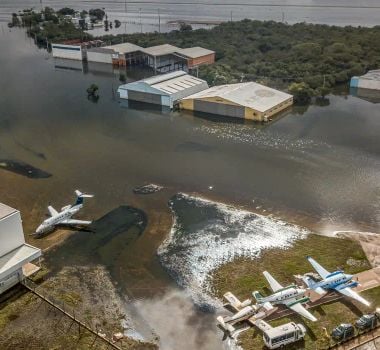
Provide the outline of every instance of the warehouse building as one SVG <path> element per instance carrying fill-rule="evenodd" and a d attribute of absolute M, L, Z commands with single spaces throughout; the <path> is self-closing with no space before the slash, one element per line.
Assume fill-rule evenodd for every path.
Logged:
<path fill-rule="evenodd" d="M 4 204 L 0 203 L 0 294 L 4 293 L 7 290 L 39 270 L 39 267 L 31 263 L 33 261 L 37 259 L 41 256 L 41 250 L 25 243 L 20 212 Z"/>
<path fill-rule="evenodd" d="M 149 78 L 123 85 L 118 88 L 118 91 L 120 98 L 125 99 L 164 106 L 171 108 L 181 99 L 204 90 L 208 88 L 207 82 L 198 78 L 192 76 L 182 71 L 177 71 Z"/>
<path fill-rule="evenodd" d="M 356 88 L 372 90 L 380 90 L 380 70 L 374 70 L 370 71 L 364 75 L 359 77 L 356 76 L 351 78 L 350 85 L 351 88 Z"/>
<path fill-rule="evenodd" d="M 79 40 L 69 40 L 62 43 L 51 43 L 52 53 L 53 57 L 58 58 L 70 59 L 75 60 L 87 60 L 87 53 L 88 49 L 95 47 L 99 47 L 103 42 L 100 40 L 95 40 L 86 42 L 82 42 Z"/>
<path fill-rule="evenodd" d="M 257 121 L 266 121 L 276 114 L 292 105 L 293 103 L 293 96 L 283 92 L 252 82 L 216 86 L 187 97 L 181 100 L 180 105 L 182 109 L 235 118 L 242 118 Z"/>
<path fill-rule="evenodd" d="M 215 52 L 201 47 L 197 47 L 182 49 L 172 45 L 166 44 L 145 48 L 139 46 L 131 43 L 123 43 L 115 45 L 105 46 L 98 48 L 87 49 L 87 61 L 93 62 L 111 63 L 118 66 L 122 66 L 145 65 L 157 72 L 163 73 L 178 70 L 183 70 L 187 71 L 195 69 L 202 65 L 215 63 Z"/>

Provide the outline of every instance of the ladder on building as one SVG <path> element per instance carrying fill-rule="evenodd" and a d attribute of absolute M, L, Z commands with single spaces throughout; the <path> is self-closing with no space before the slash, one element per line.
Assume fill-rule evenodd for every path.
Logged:
<path fill-rule="evenodd" d="M 86 330 L 95 336 L 94 344 L 96 339 L 99 339 L 107 344 L 107 349 L 109 345 L 113 349 L 119 350 L 123 350 L 109 339 L 104 336 L 91 328 L 91 327 L 87 325 L 72 314 L 56 303 L 54 302 L 46 296 L 37 291 L 37 286 L 31 279 L 25 278 L 21 283 L 22 285 L 35 295 L 48 304 L 69 318 L 75 323 L 79 326 L 79 330 L 82 328 Z"/>

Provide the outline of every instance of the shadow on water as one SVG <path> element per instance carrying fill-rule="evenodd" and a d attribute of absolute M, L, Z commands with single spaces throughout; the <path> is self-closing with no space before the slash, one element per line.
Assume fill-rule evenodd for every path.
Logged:
<path fill-rule="evenodd" d="M 90 226 L 88 231 L 79 231 L 75 233 L 70 237 L 61 245 L 49 251 L 45 255 L 45 260 L 53 274 L 65 267 L 93 264 L 101 264 L 107 267 L 112 276 L 119 282 L 116 276 L 119 269 L 121 261 L 129 261 L 125 255 L 126 247 L 132 245 L 141 236 L 145 229 L 147 224 L 147 216 L 143 211 L 126 205 L 117 208 L 111 211 L 96 221 Z"/>
<path fill-rule="evenodd" d="M 35 167 L 27 163 L 25 163 L 21 161 L 4 159 L 0 159 L 0 169 L 3 169 L 21 175 L 26 176 L 26 177 L 35 179 L 48 178 L 52 176 L 53 175 L 41 169 Z"/>

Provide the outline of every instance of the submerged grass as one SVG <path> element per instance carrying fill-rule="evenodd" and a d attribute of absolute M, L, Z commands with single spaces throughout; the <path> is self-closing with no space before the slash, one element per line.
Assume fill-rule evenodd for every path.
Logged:
<path fill-rule="evenodd" d="M 306 259 L 308 255 L 312 256 L 327 269 L 333 271 L 339 268 L 343 269 L 348 273 L 356 273 L 371 268 L 363 250 L 358 242 L 346 239 L 334 238 L 311 234 L 304 239 L 296 241 L 292 248 L 284 250 L 278 249 L 270 249 L 263 251 L 259 257 L 253 260 L 251 259 L 241 258 L 225 265 L 214 271 L 212 282 L 214 294 L 221 299 L 225 292 L 231 291 L 239 298 L 244 299 L 251 298 L 252 291 L 258 290 L 265 294 L 270 293 L 269 286 L 261 271 L 268 270 L 281 284 L 286 285 L 294 281 L 293 275 L 314 271 Z M 308 331 L 304 342 L 293 345 L 288 349 L 303 349 L 307 350 L 324 349 L 330 342 L 328 335 L 334 327 L 343 322 L 353 322 L 362 314 L 370 311 L 380 304 L 380 287 L 361 293 L 374 305 L 370 310 L 363 305 L 345 299 L 318 307 L 311 311 L 318 318 L 318 322 L 310 322 L 296 315 L 271 322 L 272 327 L 291 321 L 304 324 Z M 254 328 L 239 336 L 243 350 L 263 349 L 262 334 Z"/>

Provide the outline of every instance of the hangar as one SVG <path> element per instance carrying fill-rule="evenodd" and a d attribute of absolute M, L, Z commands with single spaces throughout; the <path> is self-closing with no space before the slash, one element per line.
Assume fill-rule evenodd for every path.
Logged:
<path fill-rule="evenodd" d="M 118 89 L 118 91 L 120 98 L 147 103 L 156 104 L 173 108 L 174 104 L 183 98 L 201 91 L 208 88 L 207 82 L 198 78 L 192 76 L 182 71 L 177 71 L 165 74 L 122 85 Z"/>
<path fill-rule="evenodd" d="M 248 119 L 255 121 L 266 121 L 274 115 L 287 108 L 293 104 L 293 96 L 288 94 L 265 86 L 254 82 L 241 83 L 216 86 L 187 97 L 183 98 L 180 103 L 181 109 L 196 111 L 211 114 L 222 115 L 220 116 Z"/>

